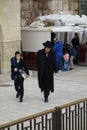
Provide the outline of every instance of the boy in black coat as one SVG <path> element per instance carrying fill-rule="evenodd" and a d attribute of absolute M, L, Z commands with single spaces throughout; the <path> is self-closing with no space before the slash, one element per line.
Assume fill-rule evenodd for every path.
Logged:
<path fill-rule="evenodd" d="M 29 75 L 29 73 L 26 67 L 25 67 L 23 59 L 22 60 L 20 52 L 16 51 L 18 52 L 15 52 L 15 57 L 11 58 L 11 77 L 13 81 L 14 79 L 14 84 L 16 92 L 17 92 L 16 97 L 17 98 L 19 98 L 20 96 L 19 102 L 23 102 L 24 90 L 24 86 L 23 85 L 24 79 L 21 75 L 20 70 L 24 69 L 27 75 Z"/>
<path fill-rule="evenodd" d="M 48 102 L 48 98 L 50 90 L 52 92 L 54 92 L 54 77 L 53 79 L 54 72 L 57 72 L 56 60 L 54 51 L 50 48 L 52 48 L 52 45 L 50 41 L 46 41 L 46 43 L 43 43 L 44 47 L 44 49 L 38 51 L 37 54 L 37 61 L 38 75 L 38 80 L 39 86 L 41 90 L 41 92 L 45 92 L 44 93 L 45 102 Z"/>

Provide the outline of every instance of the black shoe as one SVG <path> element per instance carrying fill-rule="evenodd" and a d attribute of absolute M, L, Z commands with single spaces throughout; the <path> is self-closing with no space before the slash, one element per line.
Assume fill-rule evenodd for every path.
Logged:
<path fill-rule="evenodd" d="M 19 98 L 19 93 L 17 93 L 16 96 L 16 98 Z"/>
<path fill-rule="evenodd" d="M 45 102 L 48 102 L 48 97 L 45 97 Z"/>
<path fill-rule="evenodd" d="M 23 102 L 23 98 L 20 98 L 19 102 Z"/>
<path fill-rule="evenodd" d="M 68 69 L 71 71 L 75 69 L 73 68 Z"/>
<path fill-rule="evenodd" d="M 23 97 L 20 97 L 19 102 L 23 102 Z"/>

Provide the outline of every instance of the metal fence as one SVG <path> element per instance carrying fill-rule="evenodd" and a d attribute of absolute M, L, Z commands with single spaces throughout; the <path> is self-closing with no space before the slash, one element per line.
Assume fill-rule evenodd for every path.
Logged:
<path fill-rule="evenodd" d="M 57 107 L 54 108 L 40 113 L 36 114 L 35 115 L 26 117 L 19 120 L 14 121 L 6 124 L 0 125 L 0 130 L 87 130 L 87 98 L 83 99 L 67 104 Z"/>

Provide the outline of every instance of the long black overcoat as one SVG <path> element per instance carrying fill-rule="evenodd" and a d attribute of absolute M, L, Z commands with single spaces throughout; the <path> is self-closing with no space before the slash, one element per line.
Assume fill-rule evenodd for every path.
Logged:
<path fill-rule="evenodd" d="M 46 90 L 44 89 L 50 90 L 48 91 L 54 92 L 54 77 L 53 79 L 54 72 L 57 72 L 56 60 L 54 51 L 51 50 L 48 55 L 48 57 L 46 57 L 45 51 L 43 48 L 41 51 L 40 49 L 37 53 L 37 61 L 38 75 L 38 80 L 39 86 L 41 90 L 41 92 Z"/>

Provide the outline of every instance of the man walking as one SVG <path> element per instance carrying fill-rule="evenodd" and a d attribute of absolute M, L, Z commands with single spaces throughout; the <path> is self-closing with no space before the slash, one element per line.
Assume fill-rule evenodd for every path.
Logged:
<path fill-rule="evenodd" d="M 48 97 L 50 93 L 51 92 L 49 91 L 54 92 L 54 77 L 53 79 L 54 72 L 57 72 L 56 62 L 55 55 L 54 51 L 50 48 L 52 48 L 52 43 L 50 41 L 46 41 L 46 43 L 43 43 L 44 49 L 38 51 L 37 54 L 37 62 L 38 76 L 38 80 L 39 86 L 41 90 L 41 92 L 45 92 L 44 93 L 45 102 L 48 102 Z"/>
<path fill-rule="evenodd" d="M 63 51 L 63 43 L 58 40 L 57 41 L 56 39 L 55 44 L 53 48 L 54 52 L 55 50 L 56 56 L 57 68 L 60 73 L 62 69 L 62 65 Z"/>

